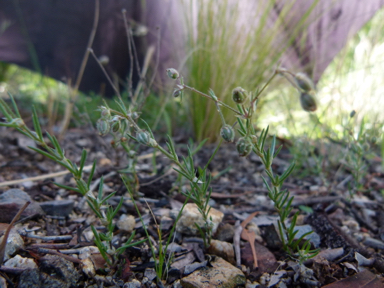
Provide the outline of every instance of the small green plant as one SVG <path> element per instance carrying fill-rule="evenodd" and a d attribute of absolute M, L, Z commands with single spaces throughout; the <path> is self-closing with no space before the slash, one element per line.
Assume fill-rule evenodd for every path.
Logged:
<path fill-rule="evenodd" d="M 113 219 L 123 204 L 123 196 L 116 208 L 112 208 L 107 202 L 110 198 L 114 196 L 116 192 L 112 192 L 107 196 L 103 197 L 103 179 L 101 179 L 97 196 L 96 197 L 90 189 L 91 182 L 96 168 L 96 163 L 94 162 L 87 180 L 84 176 L 84 168 L 87 156 L 87 151 L 83 149 L 79 165 L 77 165 L 67 158 L 56 137 L 51 135 L 47 131 L 46 135 L 51 145 L 48 145 L 45 141 L 35 108 L 33 108 L 32 118 L 35 131 L 27 127 L 21 117 L 13 96 L 9 94 L 13 108 L 13 111 L 1 97 L 0 100 L 0 110 L 5 117 L 6 123 L 0 122 L 0 126 L 14 128 L 18 131 L 36 142 L 42 148 L 28 147 L 36 152 L 52 160 L 68 170 L 73 176 L 76 183 L 76 188 L 56 183 L 56 185 L 62 188 L 77 192 L 86 198 L 88 205 L 98 218 L 107 231 L 106 233 L 98 232 L 93 226 L 91 227 L 95 238 L 95 243 L 99 249 L 101 254 L 110 268 L 115 268 L 119 260 L 119 257 L 124 250 L 129 247 L 139 244 L 147 240 L 140 241 L 133 243 L 131 242 L 134 236 L 134 232 L 124 245 L 123 245 L 116 250 L 112 244 L 112 240 L 114 228 Z"/>
<path fill-rule="evenodd" d="M 371 150 L 371 145 L 375 144 L 377 140 L 376 135 L 378 134 L 372 129 L 368 129 L 365 124 L 365 119 L 363 118 L 357 131 L 355 132 L 352 125 L 351 121 L 354 117 L 356 113 L 354 110 L 350 114 L 349 121 L 344 129 L 345 137 L 347 140 L 347 144 L 345 156 L 345 159 L 343 163 L 350 172 L 353 178 L 353 184 L 350 188 L 350 193 L 351 197 L 358 191 L 362 192 L 366 190 L 364 187 L 364 179 L 367 174 L 368 169 L 367 164 L 368 159 L 373 158 L 374 154 Z"/>
<path fill-rule="evenodd" d="M 172 79 L 179 81 L 173 94 L 176 97 L 181 96 L 188 90 L 196 93 L 214 102 L 216 109 L 220 116 L 222 123 L 222 127 L 220 131 L 220 135 L 222 139 L 228 142 L 233 142 L 235 133 L 233 127 L 226 123 L 220 107 L 225 107 L 234 113 L 238 120 L 236 122 L 239 126 L 238 131 L 241 137 L 237 140 L 236 145 L 237 152 L 240 157 L 246 157 L 253 151 L 261 160 L 265 168 L 265 172 L 269 179 L 269 183 L 265 178 L 264 182 L 268 190 L 268 196 L 273 202 L 280 219 L 278 222 L 279 231 L 284 251 L 293 258 L 297 259 L 300 263 L 317 255 L 318 250 L 311 250 L 311 246 L 309 240 L 305 241 L 301 247 L 301 243 L 311 232 L 302 235 L 299 239 L 295 239 L 297 232 L 295 229 L 296 222 L 299 212 L 296 212 L 293 216 L 290 225 L 285 224 L 292 213 L 292 202 L 294 197 L 290 195 L 289 191 L 281 189 L 284 182 L 294 170 L 295 164 L 291 164 L 282 175 L 275 174 L 272 168 L 273 159 L 277 156 L 282 147 L 276 149 L 276 137 L 273 138 L 269 148 L 265 147 L 269 128 L 263 129 L 258 136 L 253 123 L 258 100 L 261 94 L 271 82 L 275 76 L 279 74 L 285 77 L 297 88 L 301 95 L 301 104 L 304 110 L 310 112 L 316 110 L 317 106 L 316 101 L 313 95 L 315 89 L 313 83 L 308 77 L 301 73 L 294 74 L 287 70 L 280 68 L 275 71 L 262 88 L 254 93 L 247 93 L 243 88 L 239 87 L 235 88 L 232 93 L 232 99 L 236 104 L 237 110 L 233 108 L 219 99 L 211 89 L 207 94 L 185 84 L 183 77 L 174 69 L 172 68 L 167 70 L 168 76 Z M 196 204 L 199 202 L 194 199 Z"/>

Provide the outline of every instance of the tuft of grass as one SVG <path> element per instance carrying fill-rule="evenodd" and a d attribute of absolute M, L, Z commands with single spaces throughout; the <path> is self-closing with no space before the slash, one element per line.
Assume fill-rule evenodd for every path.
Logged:
<path fill-rule="evenodd" d="M 272 24 L 267 18 L 274 6 L 274 1 L 254 1 L 251 7 L 244 7 L 238 3 L 227 0 L 219 1 L 185 1 L 186 10 L 185 17 L 189 36 L 188 43 L 189 53 L 186 58 L 186 64 L 190 86 L 195 87 L 198 91 L 207 92 L 211 87 L 223 102 L 230 102 L 231 92 L 236 86 L 248 87 L 251 92 L 262 86 L 270 76 L 267 71 L 272 71 L 282 54 L 289 46 L 302 27 L 306 25 L 306 18 L 318 2 L 316 0 L 300 22 L 297 28 L 284 43 L 277 43 L 283 22 L 287 19 L 292 3 L 282 6 L 279 18 Z M 217 111 L 213 102 L 203 98 L 192 96 L 188 101 L 195 136 L 198 141 L 207 138 L 214 142 L 217 137 L 217 132 L 221 126 L 221 120 L 212 116 Z M 228 111 L 222 111 L 226 121 L 233 122 L 234 116 Z"/>

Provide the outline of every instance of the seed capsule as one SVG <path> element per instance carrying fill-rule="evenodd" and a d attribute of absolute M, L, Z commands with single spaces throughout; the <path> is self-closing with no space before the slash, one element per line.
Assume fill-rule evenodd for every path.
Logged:
<path fill-rule="evenodd" d="M 249 155 L 252 150 L 252 145 L 249 139 L 249 138 L 242 137 L 241 139 L 240 137 L 236 144 L 236 148 L 240 157 L 245 157 Z"/>
<path fill-rule="evenodd" d="M 109 119 L 110 115 L 111 117 L 110 109 L 104 106 L 100 106 L 99 110 L 101 111 L 101 118 L 105 119 Z"/>
<path fill-rule="evenodd" d="M 166 69 L 167 74 L 169 78 L 174 79 L 180 78 L 179 77 L 179 73 L 176 69 L 172 68 L 168 68 L 170 69 Z"/>
<path fill-rule="evenodd" d="M 138 141 L 140 143 L 147 146 L 150 145 L 150 140 L 152 139 L 150 133 L 146 131 L 142 130 L 140 131 L 138 131 L 136 135 L 136 138 Z"/>
<path fill-rule="evenodd" d="M 110 125 L 108 120 L 102 118 L 98 120 L 96 124 L 96 127 L 98 131 L 100 136 L 104 136 L 108 134 L 110 130 Z"/>
<path fill-rule="evenodd" d="M 244 103 L 244 102 L 247 98 L 246 90 L 240 87 L 236 87 L 232 92 L 232 99 L 235 103 L 240 104 Z"/>
<path fill-rule="evenodd" d="M 315 89 L 313 82 L 306 74 L 300 72 L 295 75 L 295 79 L 297 84 L 304 92 L 308 92 Z"/>
<path fill-rule="evenodd" d="M 300 102 L 303 109 L 308 112 L 312 112 L 317 110 L 317 106 L 316 101 L 313 95 L 310 94 L 305 92 L 302 92 L 300 96 Z"/>
<path fill-rule="evenodd" d="M 176 98 L 180 96 L 181 94 L 181 90 L 174 90 L 173 94 L 172 94 L 174 98 Z"/>
<path fill-rule="evenodd" d="M 114 116 L 112 120 L 110 121 L 111 123 L 111 130 L 115 133 L 119 131 L 121 127 L 121 125 L 120 118 L 118 116 Z"/>
<path fill-rule="evenodd" d="M 233 142 L 234 140 L 235 134 L 234 130 L 230 125 L 226 124 L 221 128 L 220 133 L 221 137 L 227 142 Z"/>

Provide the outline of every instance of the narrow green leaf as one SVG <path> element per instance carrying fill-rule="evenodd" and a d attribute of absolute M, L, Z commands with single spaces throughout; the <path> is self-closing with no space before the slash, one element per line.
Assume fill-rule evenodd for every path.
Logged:
<path fill-rule="evenodd" d="M 293 171 L 295 167 L 295 162 L 292 162 L 285 172 L 279 177 L 279 185 L 282 185 L 283 183 L 289 176 Z"/>
<path fill-rule="evenodd" d="M 80 170 L 79 172 L 81 178 L 82 176 L 83 170 L 87 156 L 87 152 L 84 148 L 82 151 L 82 153 L 79 165 L 80 165 Z"/>
<path fill-rule="evenodd" d="M 19 112 L 16 102 L 14 98 L 11 94 L 11 93 L 8 92 L 8 94 L 11 100 L 13 108 L 15 112 L 17 117 L 13 117 L 16 118 L 20 118 L 20 119 L 22 118 Z"/>
<path fill-rule="evenodd" d="M 90 173 L 87 183 L 87 189 L 89 189 L 91 183 L 96 167 L 96 160 L 94 160 Z"/>
<path fill-rule="evenodd" d="M 99 183 L 98 195 L 97 199 L 99 200 L 100 203 L 102 200 L 103 192 L 103 188 L 104 180 L 103 176 L 102 176 Z"/>
<path fill-rule="evenodd" d="M 61 188 L 72 191 L 76 192 L 80 194 L 81 194 L 81 191 L 79 189 L 72 187 L 57 183 L 58 182 L 54 182 L 55 185 Z"/>
<path fill-rule="evenodd" d="M 115 195 L 117 191 L 115 191 L 111 193 L 102 200 L 101 203 L 102 204 L 106 203 L 107 201 Z"/>

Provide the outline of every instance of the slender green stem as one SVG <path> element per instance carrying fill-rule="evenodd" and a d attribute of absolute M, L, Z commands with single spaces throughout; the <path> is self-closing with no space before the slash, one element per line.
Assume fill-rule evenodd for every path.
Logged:
<path fill-rule="evenodd" d="M 250 102 L 250 107 L 252 107 L 257 99 L 258 99 L 261 94 L 271 82 L 275 77 L 278 74 L 276 70 L 273 74 L 265 84 L 261 90 L 259 91 L 258 92 L 254 99 Z"/>
<path fill-rule="evenodd" d="M 211 96 L 208 95 L 194 88 L 187 85 L 183 84 L 183 88 L 187 89 L 201 95 L 202 96 L 207 98 L 211 100 L 212 100 Z M 221 105 L 232 111 L 236 114 L 240 116 L 244 116 L 244 115 L 235 109 L 218 99 L 217 103 L 220 105 Z"/>

